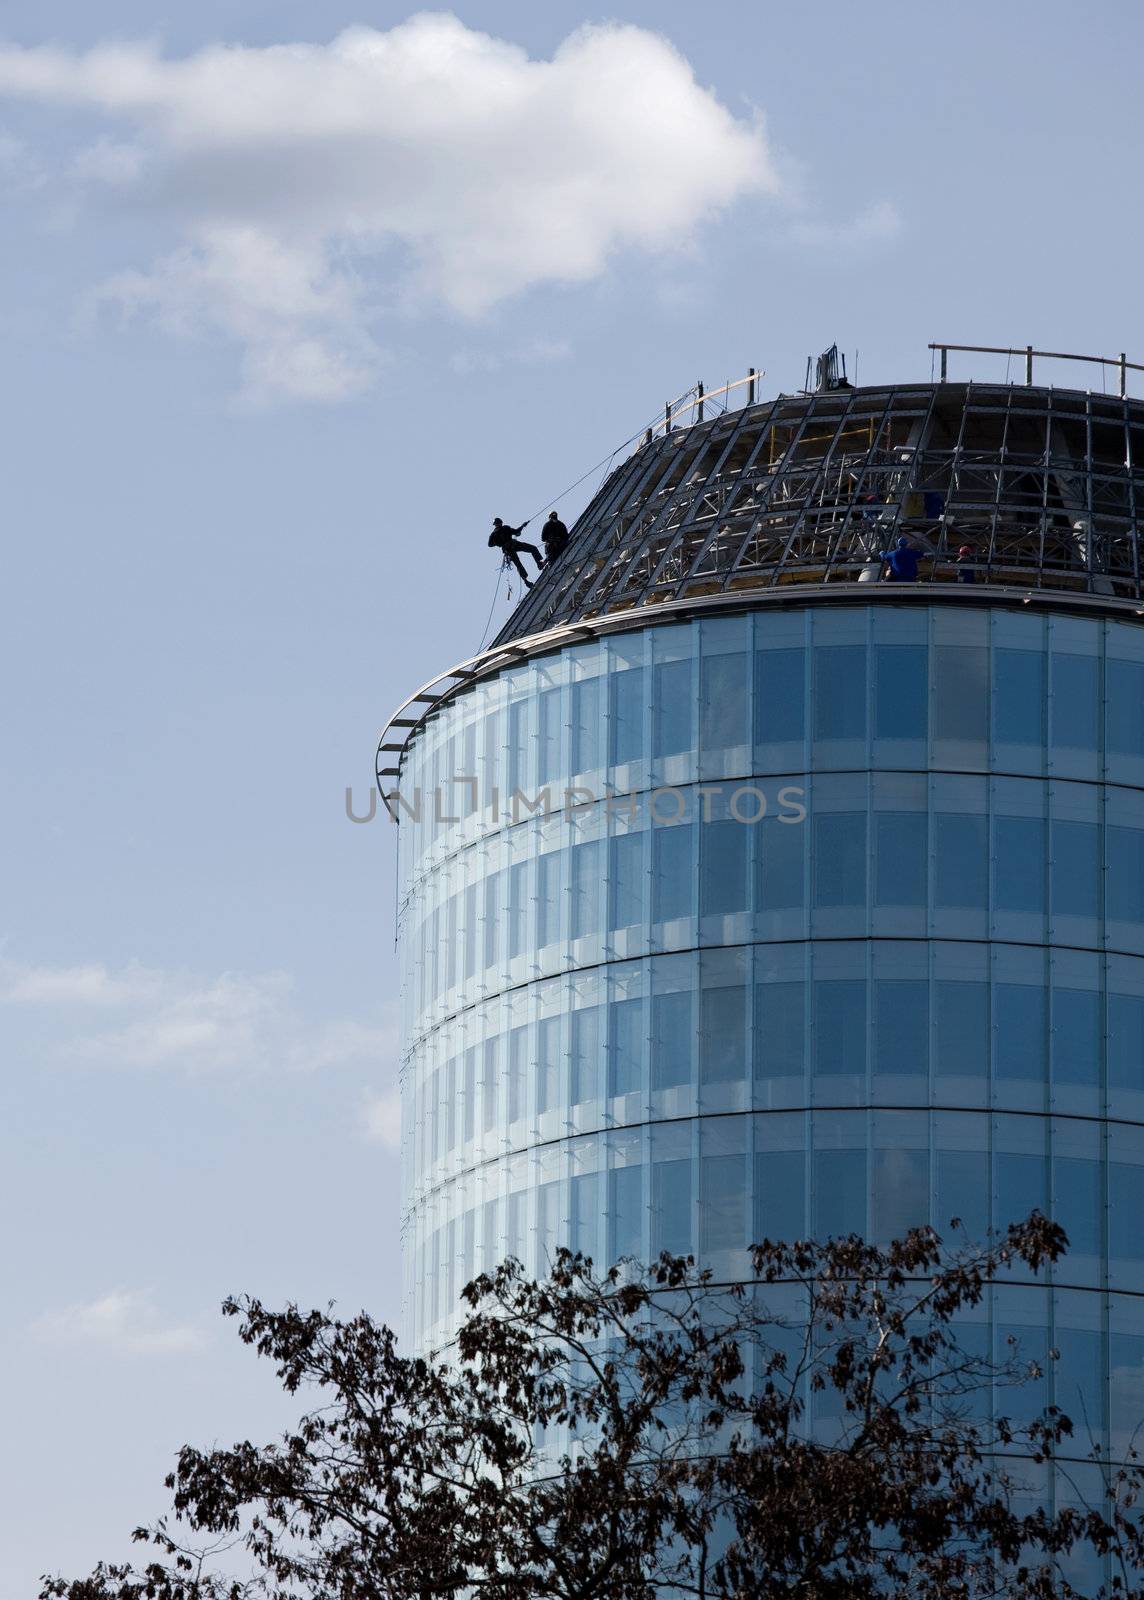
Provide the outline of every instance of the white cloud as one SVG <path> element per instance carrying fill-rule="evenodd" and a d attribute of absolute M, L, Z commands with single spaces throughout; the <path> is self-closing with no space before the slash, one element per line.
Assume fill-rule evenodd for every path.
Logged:
<path fill-rule="evenodd" d="M 389 1065 L 396 1055 L 396 1029 L 388 1011 L 380 1025 L 366 1025 L 350 1019 L 313 1025 L 299 1015 L 287 976 L 277 973 L 248 975 L 228 973 L 213 977 L 148 968 L 134 962 L 114 971 L 101 964 L 52 968 L 0 961 L 0 1009 L 47 1014 L 52 1036 L 38 1038 L 37 1055 L 48 1062 L 149 1069 L 317 1071 L 355 1063 Z"/>
<path fill-rule="evenodd" d="M 36 1320 L 31 1330 L 35 1338 L 64 1346 L 93 1346 L 128 1355 L 180 1354 L 200 1347 L 205 1341 L 202 1333 L 190 1325 L 164 1324 L 148 1291 L 116 1289 L 90 1302 L 74 1304 L 60 1310 L 46 1313 Z"/>
<path fill-rule="evenodd" d="M 364 1137 L 371 1142 L 377 1143 L 390 1150 L 398 1150 L 400 1143 L 401 1114 L 399 1093 L 395 1088 L 366 1097 L 363 1107 L 361 1127 Z"/>
<path fill-rule="evenodd" d="M 674 251 L 707 219 L 746 195 L 778 195 L 781 185 L 761 121 L 733 117 L 664 37 L 619 23 L 581 28 L 547 60 L 530 60 L 523 49 L 466 27 L 453 15 L 423 13 L 385 32 L 356 26 L 325 45 L 208 48 L 184 59 L 163 59 L 151 44 L 106 45 L 81 55 L 51 48 L 0 48 L 0 94 L 87 109 L 131 125 L 130 143 L 93 147 L 80 161 L 92 182 L 134 192 L 136 203 L 175 221 L 183 240 L 177 252 L 118 277 L 103 293 L 129 312 L 148 312 L 175 332 L 219 331 L 242 345 L 247 398 L 346 399 L 370 383 L 379 361 L 373 333 L 382 299 L 441 302 L 461 315 L 476 315 L 537 284 L 579 284 L 598 277 L 618 250 Z"/>

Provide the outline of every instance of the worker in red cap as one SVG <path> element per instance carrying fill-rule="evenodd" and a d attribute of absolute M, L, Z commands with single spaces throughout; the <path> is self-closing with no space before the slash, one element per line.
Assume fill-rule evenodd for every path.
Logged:
<path fill-rule="evenodd" d="M 974 553 L 970 546 L 963 545 L 958 551 L 955 563 L 958 569 L 957 578 L 959 583 L 966 584 L 975 584 L 977 580 L 975 567 L 973 563 Z"/>

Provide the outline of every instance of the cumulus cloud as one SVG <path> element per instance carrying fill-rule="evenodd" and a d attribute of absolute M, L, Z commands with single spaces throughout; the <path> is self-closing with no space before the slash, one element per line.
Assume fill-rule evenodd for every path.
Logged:
<path fill-rule="evenodd" d="M 247 975 L 230 973 L 209 977 L 130 964 L 116 970 L 99 964 L 52 968 L 0 961 L 0 1010 L 34 1012 L 50 1018 L 51 1038 L 40 1037 L 39 1055 L 49 1062 L 144 1069 L 314 1071 L 354 1064 L 391 1063 L 397 1053 L 396 1026 L 388 1013 L 380 1025 L 366 1025 L 351 1019 L 315 1024 L 303 1019 L 293 1001 L 290 980 L 281 973 Z"/>
<path fill-rule="evenodd" d="M 180 1354 L 200 1347 L 204 1341 L 202 1333 L 193 1326 L 164 1323 L 148 1291 L 116 1289 L 94 1300 L 45 1313 L 32 1325 L 33 1336 L 40 1340 L 69 1347 L 92 1346 L 128 1355 Z"/>
<path fill-rule="evenodd" d="M 379 358 L 374 336 L 378 311 L 413 296 L 474 316 L 537 284 L 581 284 L 602 274 L 615 251 L 673 251 L 705 220 L 746 195 L 776 195 L 781 187 L 762 122 L 732 116 L 664 37 L 635 26 L 612 24 L 579 28 L 546 60 L 531 60 L 522 48 L 466 27 L 453 15 L 422 13 L 387 31 L 352 27 L 327 44 L 208 48 L 183 59 L 163 58 L 151 44 L 106 45 L 81 54 L 50 48 L 0 48 L 0 94 L 93 112 L 129 126 L 129 140 L 98 143 L 80 157 L 80 172 L 174 222 L 182 234 L 179 249 L 106 285 L 103 294 L 129 313 L 148 312 L 174 332 L 220 331 L 243 347 L 247 396 L 341 401 L 371 383 Z"/>

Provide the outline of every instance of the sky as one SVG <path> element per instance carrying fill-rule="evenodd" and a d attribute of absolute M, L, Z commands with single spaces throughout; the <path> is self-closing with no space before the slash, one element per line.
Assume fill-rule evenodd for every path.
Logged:
<path fill-rule="evenodd" d="M 399 1318 L 393 828 L 346 820 L 346 786 L 364 812 L 379 729 L 409 691 L 479 646 L 497 580 L 487 525 L 558 506 L 570 523 L 599 477 L 560 494 L 699 377 L 712 387 L 761 367 L 763 395 L 801 386 L 807 356 L 838 340 L 864 382 L 929 379 L 931 340 L 1144 356 L 1139 318 L 1138 89 L 1144 14 L 1132 0 L 1097 0 L 1083 14 L 1061 0 L 781 5 L 774 0 L 584 4 L 481 0 L 421 14 L 372 0 L 6 1 L 0 7 L 0 341 L 3 752 L 0 779 L 0 1235 L 3 1274 L 0 1600 L 34 1595 L 40 1572 L 82 1573 L 165 1507 L 162 1480 L 180 1443 L 269 1437 L 284 1417 L 274 1384 L 217 1313 L 228 1292 Z M 950 373 L 1004 379 L 1006 362 L 962 357 Z"/>

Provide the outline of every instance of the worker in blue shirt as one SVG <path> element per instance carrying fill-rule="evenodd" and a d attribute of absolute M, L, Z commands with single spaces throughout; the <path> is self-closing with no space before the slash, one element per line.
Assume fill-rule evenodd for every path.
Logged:
<path fill-rule="evenodd" d="M 880 558 L 889 565 L 888 581 L 903 583 L 917 582 L 920 552 L 913 548 L 905 536 L 900 536 L 892 550 L 880 552 Z"/>

